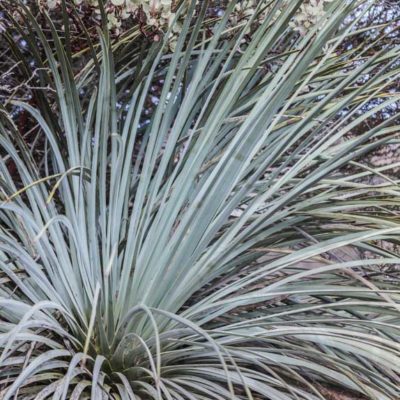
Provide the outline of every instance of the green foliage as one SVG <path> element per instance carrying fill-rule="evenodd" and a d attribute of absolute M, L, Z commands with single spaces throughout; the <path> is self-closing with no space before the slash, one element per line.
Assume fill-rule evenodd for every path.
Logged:
<path fill-rule="evenodd" d="M 354 30 L 358 20 L 343 23 L 355 4 L 339 1 L 329 2 L 324 23 L 313 27 L 301 37 L 288 26 L 303 1 L 292 1 L 283 9 L 281 0 L 274 0 L 273 8 L 245 46 L 240 46 L 249 26 L 224 30 L 234 3 L 207 40 L 202 26 L 206 5 L 193 21 L 194 5 L 188 13 L 173 55 L 166 52 L 168 37 L 141 53 L 127 40 L 112 49 L 105 32 L 97 58 L 74 76 L 74 62 L 54 28 L 51 44 L 27 9 L 21 7 L 30 47 L 41 45 L 47 54 L 39 77 L 56 91 L 55 103 L 38 89 L 36 106 L 12 100 L 14 105 L 27 110 L 40 127 L 45 153 L 40 156 L 28 147 L 4 106 L 0 111 L 0 146 L 6 156 L 0 159 L 1 204 L 0 209 L 1 332 L 0 382 L 2 399 L 103 399 L 326 399 L 326 388 L 337 387 L 369 399 L 390 400 L 399 397 L 400 347 L 400 294 L 394 282 L 380 272 L 380 266 L 399 264 L 399 256 L 377 246 L 378 239 L 397 244 L 400 228 L 398 216 L 398 181 L 387 176 L 385 167 L 375 170 L 361 164 L 358 158 L 380 145 L 395 142 L 396 115 L 357 136 L 348 136 L 370 116 L 399 100 L 399 94 L 386 90 L 399 74 L 399 48 L 392 48 L 373 55 L 367 50 L 337 54 L 336 49 Z M 143 125 L 150 86 L 161 77 L 164 81 L 161 95 L 148 124 Z M 369 251 L 369 258 L 347 256 L 349 252 Z M 378 175 L 383 181 L 373 187 L 365 179 Z M 117 106 L 129 95 L 126 110 Z M 10 162 L 16 167 L 17 176 L 10 174 Z M 78 96 L 83 89 L 89 93 L 87 98 Z"/>

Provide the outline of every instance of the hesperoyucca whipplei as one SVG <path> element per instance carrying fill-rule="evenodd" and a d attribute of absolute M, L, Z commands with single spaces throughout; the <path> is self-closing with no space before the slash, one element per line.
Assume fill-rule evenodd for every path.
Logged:
<path fill-rule="evenodd" d="M 323 20 L 301 36 L 288 25 L 303 1 L 260 1 L 258 10 L 269 6 L 265 19 L 255 28 L 252 20 L 235 27 L 226 27 L 233 1 L 209 37 L 203 28 L 207 4 L 199 10 L 192 4 L 172 55 L 167 47 L 168 36 L 144 50 L 126 39 L 113 46 L 106 31 L 99 35 L 100 46 L 91 48 L 97 56 L 76 75 L 72 55 L 48 18 L 53 40 L 49 41 L 27 8 L 20 6 L 20 29 L 32 51 L 40 45 L 47 58 L 35 60 L 42 86 L 54 89 L 48 97 L 38 88 L 36 105 L 13 99 L 0 109 L 0 178 L 2 202 L 0 206 L 0 316 L 0 397 L 4 399 L 274 399 L 328 399 L 327 390 L 338 387 L 361 398 L 385 400 L 399 399 L 400 347 L 400 296 L 397 284 L 382 274 L 380 266 L 399 264 L 399 255 L 379 247 L 378 241 L 397 243 L 400 230 L 398 181 L 385 173 L 393 166 L 372 169 L 359 158 L 378 146 L 396 141 L 397 114 L 369 129 L 351 134 L 375 113 L 399 100 L 399 93 L 389 90 L 399 75 L 399 47 L 372 54 L 368 48 L 337 52 L 344 39 L 353 34 L 369 3 L 329 1 Z M 33 153 L 9 114 L 10 103 L 27 111 L 40 127 L 42 152 Z M 144 120 L 150 88 L 156 79 L 164 79 L 160 98 L 148 121 Z M 242 43 L 250 25 L 255 29 L 249 42 Z M 380 182 L 371 186 L 367 178 L 379 175 Z M 346 19 L 356 6 L 360 7 L 353 19 Z M 20 53 L 22 68 L 30 68 Z M 2 33 L 12 43 L 11 33 Z"/>

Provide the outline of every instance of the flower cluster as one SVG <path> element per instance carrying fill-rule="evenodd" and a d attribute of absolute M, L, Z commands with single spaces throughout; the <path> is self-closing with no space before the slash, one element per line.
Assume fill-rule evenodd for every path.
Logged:
<path fill-rule="evenodd" d="M 170 27 L 176 16 L 176 10 L 179 0 L 107 0 L 105 3 L 105 8 L 107 15 L 109 28 L 118 34 L 124 21 L 132 17 L 140 19 L 146 26 L 158 31 L 165 31 Z M 325 14 L 325 4 L 333 0 L 304 0 L 304 2 L 300 7 L 290 24 L 293 29 L 303 35 L 313 26 L 318 23 Z M 236 6 L 231 18 L 232 25 L 236 25 L 240 21 L 244 21 L 252 17 L 261 0 L 241 0 Z M 74 0 L 75 4 L 91 8 L 94 13 L 99 15 L 98 0 Z M 45 2 L 48 8 L 54 9 L 60 5 L 61 0 L 40 0 Z M 172 37 L 179 33 L 179 21 L 173 28 Z M 184 0 L 183 5 L 187 7 L 191 0 Z M 258 21 L 263 18 L 267 10 L 264 11 Z"/>
<path fill-rule="evenodd" d="M 300 7 L 298 11 L 295 15 L 293 19 L 289 24 L 294 30 L 298 31 L 301 35 L 305 35 L 310 29 L 321 21 L 325 14 L 325 9 L 326 4 L 334 0 L 306 0 Z"/>
<path fill-rule="evenodd" d="M 163 29 L 170 26 L 175 17 L 174 11 L 176 6 L 175 1 L 171 0 L 110 0 L 110 4 L 119 8 L 116 11 L 122 19 L 126 19 L 138 12 L 139 10 L 146 16 L 146 25 L 159 29 Z"/>
<path fill-rule="evenodd" d="M 107 14 L 109 27 L 118 33 L 123 22 L 131 17 L 137 17 L 139 12 L 144 16 L 146 25 L 154 28 L 158 30 L 165 30 L 170 26 L 175 17 L 176 6 L 178 1 L 174 0 L 107 0 L 105 3 L 105 10 Z M 76 6 L 82 5 L 91 8 L 95 14 L 99 14 L 99 4 L 98 0 L 74 0 Z M 58 8 L 62 0 L 45 0 L 47 8 L 52 9 Z"/>

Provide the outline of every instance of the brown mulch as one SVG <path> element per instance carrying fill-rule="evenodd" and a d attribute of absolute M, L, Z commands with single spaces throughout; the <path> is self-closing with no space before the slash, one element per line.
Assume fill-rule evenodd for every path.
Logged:
<path fill-rule="evenodd" d="M 323 396 L 328 400 L 368 400 L 366 397 L 361 395 L 347 392 L 334 388 L 320 387 L 318 388 Z"/>

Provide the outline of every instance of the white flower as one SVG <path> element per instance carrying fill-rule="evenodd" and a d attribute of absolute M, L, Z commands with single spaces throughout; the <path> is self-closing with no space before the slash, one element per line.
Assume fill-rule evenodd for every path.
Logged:
<path fill-rule="evenodd" d="M 125 2 L 125 0 L 111 0 L 111 3 L 116 6 L 122 6 Z"/>
<path fill-rule="evenodd" d="M 120 20 L 116 17 L 115 13 L 109 13 L 107 16 L 108 21 L 108 25 L 107 23 L 109 29 L 116 29 L 120 28 L 121 24 Z"/>
<path fill-rule="evenodd" d="M 303 3 L 296 14 L 293 19 L 288 25 L 297 31 L 303 36 L 307 33 L 309 29 L 318 24 L 325 15 L 324 7 L 324 3 L 332 1 L 333 0 L 307 0 L 307 2 Z"/>
<path fill-rule="evenodd" d="M 57 7 L 58 3 L 58 0 L 47 0 L 47 5 L 49 9 L 53 9 Z"/>

